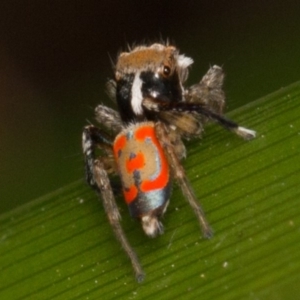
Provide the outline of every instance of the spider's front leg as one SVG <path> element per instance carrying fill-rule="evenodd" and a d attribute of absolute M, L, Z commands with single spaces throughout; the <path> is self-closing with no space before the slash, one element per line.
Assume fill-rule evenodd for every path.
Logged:
<path fill-rule="evenodd" d="M 250 129 L 240 126 L 235 122 L 227 118 L 223 114 L 215 113 L 210 107 L 206 107 L 203 103 L 197 102 L 167 102 L 152 98 L 147 98 L 143 100 L 143 105 L 146 109 L 150 111 L 163 112 L 173 112 L 181 114 L 187 113 L 195 116 L 204 117 L 217 123 L 226 129 L 230 131 L 247 140 L 253 139 L 256 135 L 256 132 Z"/>
<path fill-rule="evenodd" d="M 116 237 L 118 239 L 127 255 L 130 259 L 138 282 L 141 282 L 144 278 L 144 274 L 136 254 L 128 241 L 120 224 L 121 217 L 115 199 L 108 174 L 110 172 L 116 171 L 114 160 L 112 154 L 112 139 L 105 132 L 94 126 L 88 126 L 84 128 L 82 139 L 82 145 L 85 159 L 86 173 L 86 178 L 88 183 L 97 190 L 101 197 L 106 214 Z M 95 158 L 95 148 L 98 147 L 104 151 L 107 155 L 106 157 Z"/>
<path fill-rule="evenodd" d="M 255 137 L 255 131 L 239 126 L 235 121 L 230 120 L 223 116 L 223 111 L 225 104 L 225 94 L 223 90 L 224 74 L 223 70 L 220 66 L 214 65 L 207 72 L 203 77 L 199 83 L 194 85 L 187 89 L 185 96 L 186 100 L 189 104 L 185 105 L 181 104 L 174 110 L 179 109 L 185 111 L 193 112 L 198 114 L 208 119 L 208 120 L 212 120 L 218 123 L 225 128 L 235 133 L 243 138 L 247 140 L 251 139 Z"/>
<path fill-rule="evenodd" d="M 221 67 L 215 65 L 210 67 L 206 74 L 202 78 L 199 83 L 195 84 L 188 88 L 185 92 L 185 98 L 187 102 L 195 103 L 199 103 L 208 108 L 212 111 L 218 114 L 222 114 L 225 103 L 225 96 L 224 92 L 222 88 L 224 80 L 224 73 Z"/>

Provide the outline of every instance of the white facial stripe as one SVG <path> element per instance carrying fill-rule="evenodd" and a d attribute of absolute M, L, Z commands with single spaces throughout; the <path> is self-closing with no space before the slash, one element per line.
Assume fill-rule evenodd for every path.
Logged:
<path fill-rule="evenodd" d="M 136 73 L 132 86 L 131 93 L 132 96 L 131 105 L 134 113 L 138 115 L 141 115 L 143 111 L 142 106 L 142 101 L 143 99 L 141 90 L 143 82 L 142 81 L 140 77 L 140 72 Z"/>

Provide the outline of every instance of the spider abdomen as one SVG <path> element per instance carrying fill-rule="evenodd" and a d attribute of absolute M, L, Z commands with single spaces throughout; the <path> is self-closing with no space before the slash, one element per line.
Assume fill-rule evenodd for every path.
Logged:
<path fill-rule="evenodd" d="M 119 174 L 121 179 L 123 192 L 125 200 L 129 208 L 130 213 L 133 217 L 141 219 L 144 230 L 147 235 L 154 236 L 163 231 L 162 225 L 158 219 L 164 212 L 168 203 L 171 191 L 171 182 L 168 162 L 164 153 L 163 148 L 157 138 L 153 122 L 141 122 L 143 123 L 132 124 L 125 128 L 115 139 L 113 148 L 115 157 L 118 167 Z"/>

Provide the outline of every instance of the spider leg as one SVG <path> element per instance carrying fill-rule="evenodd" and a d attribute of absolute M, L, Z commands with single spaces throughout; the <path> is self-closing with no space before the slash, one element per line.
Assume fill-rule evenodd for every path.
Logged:
<path fill-rule="evenodd" d="M 95 117 L 98 123 L 99 123 L 108 128 L 116 133 L 122 130 L 122 122 L 119 113 L 113 109 L 103 105 L 98 105 L 95 110 Z"/>
<path fill-rule="evenodd" d="M 136 277 L 137 281 L 140 282 L 144 279 L 144 273 L 139 262 L 138 257 L 129 243 L 121 226 L 120 221 L 121 217 L 116 203 L 107 170 L 107 166 L 105 166 L 105 161 L 101 157 L 95 160 L 95 147 L 97 146 L 104 150 L 107 153 L 112 152 L 112 141 L 110 137 L 97 127 L 92 126 L 88 126 L 84 128 L 82 141 L 82 145 L 85 159 L 86 171 L 86 178 L 88 183 L 97 190 L 97 191 L 101 196 L 103 205 L 109 221 L 113 229 L 115 236 L 122 246 L 127 255 L 131 261 Z"/>
<path fill-rule="evenodd" d="M 225 104 L 225 95 L 222 87 L 224 79 L 224 73 L 221 67 L 214 65 L 208 70 L 199 83 L 195 84 L 187 89 L 185 92 L 185 98 L 187 102 L 197 103 L 201 103 L 207 107 L 211 110 L 219 114 L 223 113 L 223 109 Z"/>
<path fill-rule="evenodd" d="M 201 103 L 183 102 L 174 102 L 164 101 L 157 99 L 149 98 L 143 99 L 143 106 L 148 110 L 160 112 L 163 111 L 179 112 L 185 113 L 198 114 L 206 117 L 218 123 L 226 129 L 235 133 L 243 138 L 247 140 L 254 138 L 257 132 L 240 126 L 232 120 L 228 119 L 222 115 L 214 112 Z"/>
<path fill-rule="evenodd" d="M 200 104 L 200 106 L 196 104 L 190 103 L 186 103 L 182 102 L 181 105 L 177 105 L 179 106 L 175 108 L 175 112 L 177 110 L 182 111 L 180 110 L 192 112 L 194 111 L 205 116 L 214 121 L 218 123 L 226 129 L 235 133 L 240 136 L 246 140 L 250 140 L 256 136 L 256 132 L 250 129 L 240 126 L 235 122 L 227 118 L 220 114 L 214 112 L 210 110 L 203 106 L 202 108 Z M 187 105 L 182 105 L 182 104 L 186 104 Z"/>
<path fill-rule="evenodd" d="M 165 152 L 168 159 L 170 163 L 174 177 L 177 181 L 180 187 L 183 194 L 195 213 L 205 238 L 209 238 L 213 236 L 213 232 L 206 218 L 203 210 L 198 202 L 196 197 L 190 184 L 186 176 L 184 169 L 180 163 L 175 151 L 174 146 L 170 143 L 166 127 L 162 122 L 158 122 L 156 126 L 156 131 L 160 141 L 164 146 Z"/>

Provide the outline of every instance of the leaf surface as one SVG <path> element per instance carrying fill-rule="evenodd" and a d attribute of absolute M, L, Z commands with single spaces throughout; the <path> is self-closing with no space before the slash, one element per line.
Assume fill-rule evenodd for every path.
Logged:
<path fill-rule="evenodd" d="M 214 230 L 215 234 L 211 240 L 204 240 L 192 211 L 182 196 L 178 187 L 174 187 L 172 201 L 164 218 L 165 234 L 155 239 L 145 237 L 139 224 L 130 218 L 122 198 L 118 199 L 121 212 L 123 216 L 122 224 L 127 236 L 138 255 L 146 273 L 146 280 L 141 285 L 135 282 L 130 263 L 114 237 L 97 195 L 81 180 L 31 202 L 27 205 L 0 216 L 0 299 L 173 299 L 182 297 L 189 299 L 294 299 L 299 296 L 300 268 L 300 204 L 299 200 L 300 158 L 300 81 L 231 112 L 228 116 L 242 125 L 258 131 L 257 138 L 248 143 L 214 125 L 208 127 L 202 140 L 194 140 L 188 143 L 188 157 L 184 163 L 188 176 Z"/>

